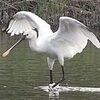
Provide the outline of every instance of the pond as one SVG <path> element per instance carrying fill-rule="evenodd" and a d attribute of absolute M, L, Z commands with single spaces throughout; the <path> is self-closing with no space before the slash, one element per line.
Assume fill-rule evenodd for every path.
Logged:
<path fill-rule="evenodd" d="M 31 51 L 28 45 L 27 41 L 24 41 L 18 45 L 7 57 L 3 58 L 0 56 L 0 100 L 100 100 L 100 92 L 94 92 L 88 91 L 84 92 L 80 91 L 70 91 L 60 92 L 59 97 L 49 98 L 49 93 L 44 91 L 43 89 L 37 88 L 35 87 L 44 86 L 48 86 L 49 82 L 49 71 L 47 66 L 46 57 L 45 55 L 41 55 L 37 53 Z M 96 88 L 100 88 L 100 50 L 95 47 L 89 42 L 87 46 L 83 51 L 81 54 L 77 54 L 74 58 L 67 61 L 65 61 L 65 78 L 66 80 L 59 86 L 70 87 L 81 87 Z M 9 47 L 18 39 L 13 37 L 11 38 L 8 37 L 4 39 L 1 41 L 0 39 L 0 55 L 9 48 Z M 56 62 L 55 65 L 53 73 L 54 78 L 54 82 L 57 82 L 61 77 L 61 69 L 58 62 Z"/>

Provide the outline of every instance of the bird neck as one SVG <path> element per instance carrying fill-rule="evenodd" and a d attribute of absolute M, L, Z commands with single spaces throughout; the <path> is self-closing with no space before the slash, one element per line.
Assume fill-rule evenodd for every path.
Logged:
<path fill-rule="evenodd" d="M 29 44 L 30 47 L 32 51 L 39 51 L 37 44 L 37 39 L 35 38 L 30 39 L 28 40 Z"/>

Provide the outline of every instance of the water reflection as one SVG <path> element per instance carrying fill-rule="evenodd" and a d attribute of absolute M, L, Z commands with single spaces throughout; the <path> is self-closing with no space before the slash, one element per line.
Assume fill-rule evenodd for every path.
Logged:
<path fill-rule="evenodd" d="M 40 86 L 33 88 L 36 89 L 41 89 L 46 92 L 48 92 L 49 98 L 49 100 L 58 100 L 59 98 L 59 94 L 61 91 L 61 87 L 58 85 L 53 88 L 51 87 L 56 83 L 52 83 L 52 84 L 47 85 L 49 86 Z"/>
<path fill-rule="evenodd" d="M 59 93 L 62 92 L 68 93 L 69 92 L 93 92 L 100 93 L 100 88 L 92 87 L 78 87 L 64 86 L 59 86 L 59 85 L 53 88 L 52 87 L 54 83 L 52 84 L 47 85 L 49 86 L 40 86 L 33 88 L 36 89 L 41 89 L 46 92 L 48 92 L 49 100 L 59 100 Z"/>

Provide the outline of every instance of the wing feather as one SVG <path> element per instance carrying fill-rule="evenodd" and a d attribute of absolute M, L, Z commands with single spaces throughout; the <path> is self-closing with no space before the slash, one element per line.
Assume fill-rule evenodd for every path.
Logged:
<path fill-rule="evenodd" d="M 7 29 L 7 31 L 10 29 L 14 21 L 15 20 L 11 20 Z"/>
<path fill-rule="evenodd" d="M 68 58 L 68 57 L 70 58 L 74 56 L 75 54 L 80 53 L 81 53 L 84 48 L 86 47 L 87 43 L 88 39 L 89 40 L 98 48 L 100 48 L 100 43 L 97 38 L 93 33 L 89 31 L 85 25 L 78 21 L 72 18 L 68 17 L 61 17 L 59 21 L 59 27 L 57 33 L 56 31 L 53 37 L 52 36 L 51 42 L 52 46 L 58 50 L 59 51 L 58 53 L 63 55 L 63 56 Z"/>
<path fill-rule="evenodd" d="M 24 33 L 29 30 L 31 30 L 35 28 L 37 28 L 39 30 L 43 30 L 43 27 L 47 28 L 44 30 L 47 30 L 46 32 L 41 32 L 38 34 L 42 35 L 46 34 L 46 33 L 48 30 L 48 27 L 50 30 L 50 25 L 43 20 L 41 18 L 34 14 L 30 12 L 26 11 L 21 11 L 17 13 L 13 16 L 13 18 L 10 22 L 8 27 L 7 30 L 8 33 L 11 33 L 11 36 L 16 35 L 14 34 L 18 35 L 23 33 L 24 31 Z"/>

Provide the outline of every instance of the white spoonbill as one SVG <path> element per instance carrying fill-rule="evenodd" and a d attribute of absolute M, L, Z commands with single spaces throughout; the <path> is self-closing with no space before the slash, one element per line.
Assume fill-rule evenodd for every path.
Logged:
<path fill-rule="evenodd" d="M 22 34 L 22 38 L 9 49 L 2 55 L 3 57 L 7 56 L 12 49 L 19 43 L 23 40 L 26 39 L 28 40 L 30 48 L 34 51 L 34 50 L 40 53 L 45 53 L 47 56 L 47 61 L 50 72 L 50 84 L 54 83 L 53 82 L 52 72 L 53 68 L 53 67 L 55 60 L 58 60 L 61 66 L 62 70 L 62 79 L 53 85 L 52 87 L 54 87 L 56 86 L 63 81 L 64 81 L 65 77 L 64 76 L 64 58 L 70 59 L 74 57 L 73 56 L 77 54 L 77 53 L 81 53 L 86 46 L 89 39 L 97 48 L 100 48 L 100 43 L 95 35 L 91 32 L 88 29 L 85 25 L 78 21 L 72 18 L 68 17 L 60 17 L 59 22 L 59 26 L 58 30 L 54 33 L 52 31 L 49 24 L 39 17 L 33 13 L 26 11 L 21 11 L 17 13 L 16 13 L 13 17 L 9 23 L 7 30 L 8 33 L 11 33 L 11 36 L 16 35 Z"/>

